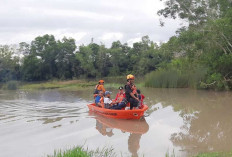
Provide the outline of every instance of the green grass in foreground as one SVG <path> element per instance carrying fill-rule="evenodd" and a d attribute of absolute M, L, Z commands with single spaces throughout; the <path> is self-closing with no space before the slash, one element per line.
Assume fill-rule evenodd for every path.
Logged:
<path fill-rule="evenodd" d="M 232 152 L 227 153 L 223 152 L 215 152 L 211 153 L 203 153 L 196 156 L 194 157 L 232 157 Z"/>
<path fill-rule="evenodd" d="M 94 151 L 92 150 L 85 149 L 82 147 L 74 147 L 74 148 L 64 151 L 58 150 L 60 151 L 54 151 L 54 155 L 48 155 L 48 157 L 114 157 L 118 156 L 115 154 L 113 147 L 109 148 L 98 149 Z M 214 152 L 210 153 L 202 153 L 195 156 L 193 157 L 232 157 L 232 152 L 227 153 L 225 152 Z M 165 155 L 165 157 L 178 157 L 175 153 L 174 151 L 170 153 L 168 151 Z M 122 157 L 122 153 L 121 156 Z"/>
<path fill-rule="evenodd" d="M 73 148 L 69 150 L 64 151 L 58 150 L 60 151 L 54 151 L 54 155 L 48 155 L 48 157 L 116 157 L 116 154 L 114 153 L 112 148 L 104 148 L 100 150 L 101 149 L 94 150 L 96 151 L 90 151 L 92 150 L 85 149 L 82 147 L 76 147 L 74 148 Z"/>

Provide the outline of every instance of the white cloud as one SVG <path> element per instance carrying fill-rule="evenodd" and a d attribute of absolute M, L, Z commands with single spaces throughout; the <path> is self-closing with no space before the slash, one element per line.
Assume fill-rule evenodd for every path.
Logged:
<path fill-rule="evenodd" d="M 166 20 L 166 27 L 159 27 L 159 18 L 156 13 L 160 9 L 163 7 L 163 3 L 158 0 L 110 0 L 62 0 L 0 0 L 0 44 L 4 44 L 17 43 L 23 41 L 29 42 L 37 36 L 47 34 L 53 34 L 56 38 L 60 39 L 64 36 L 75 38 L 78 43 L 88 44 L 93 37 L 97 43 L 103 42 L 109 46 L 113 41 L 120 40 L 122 43 L 127 42 L 139 41 L 134 39 L 138 39 L 143 36 L 148 35 L 152 41 L 167 41 L 169 37 L 175 34 L 175 30 L 179 27 L 178 21 L 170 20 Z"/>
<path fill-rule="evenodd" d="M 115 40 L 113 41 L 118 40 L 122 39 L 123 35 L 122 33 L 115 33 L 111 32 L 113 33 L 106 33 L 98 39 L 103 40 Z"/>

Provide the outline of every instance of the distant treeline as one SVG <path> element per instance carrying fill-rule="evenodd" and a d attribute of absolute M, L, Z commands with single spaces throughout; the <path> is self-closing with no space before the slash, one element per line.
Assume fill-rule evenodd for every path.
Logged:
<path fill-rule="evenodd" d="M 189 22 L 189 26 L 178 29 L 176 35 L 170 38 L 168 42 L 158 45 L 150 40 L 148 36 L 143 36 L 141 42 L 137 42 L 131 47 L 118 41 L 113 42 L 110 48 L 94 43 L 77 47 L 74 39 L 65 37 L 61 40 L 56 40 L 53 35 L 46 35 L 35 38 L 30 44 L 22 42 L 16 50 L 6 45 L 0 46 L 0 82 L 6 82 L 10 80 L 39 81 L 54 79 L 92 78 L 114 76 L 124 76 L 131 73 L 137 76 L 145 76 L 145 85 L 149 87 L 163 87 L 167 88 L 186 87 L 225 90 L 232 90 L 232 4 L 230 0 L 193 1 L 179 0 L 166 0 L 166 7 L 157 13 L 161 16 L 174 18 L 178 17 Z M 18 53 L 24 54 L 19 58 Z M 161 26 L 165 24 L 161 20 Z"/>
<path fill-rule="evenodd" d="M 65 37 L 61 40 L 56 40 L 54 36 L 45 34 L 47 35 L 37 37 L 29 44 L 24 42 L 20 43 L 18 49 L 13 49 L 11 46 L 5 45 L 0 46 L 0 81 L 5 82 L 11 80 L 36 81 L 55 79 L 91 78 L 114 76 L 120 76 L 132 73 L 138 76 L 142 76 L 158 68 L 160 63 L 166 62 L 170 62 L 173 57 L 173 52 L 167 49 L 164 45 L 161 47 L 151 41 L 148 36 L 143 36 L 141 42 L 133 43 L 133 47 L 129 47 L 127 44 L 123 44 L 119 41 L 113 42 L 110 48 L 106 48 L 105 45 L 100 45 L 95 43 L 91 43 L 87 45 L 82 45 L 77 48 L 74 39 Z"/>

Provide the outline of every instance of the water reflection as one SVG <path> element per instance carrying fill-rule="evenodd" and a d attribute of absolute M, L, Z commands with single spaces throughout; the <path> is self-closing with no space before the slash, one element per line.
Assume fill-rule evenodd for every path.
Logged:
<path fill-rule="evenodd" d="M 132 157 L 138 157 L 138 151 L 140 147 L 140 141 L 142 134 L 139 134 L 131 133 L 128 140 L 128 149 L 131 153 L 132 155 Z"/>
<path fill-rule="evenodd" d="M 89 114 L 93 116 L 96 120 L 96 129 L 104 136 L 112 137 L 114 135 L 113 130 L 116 129 L 122 130 L 121 131 L 122 133 L 126 133 L 127 132 L 131 134 L 129 134 L 128 143 L 128 149 L 130 153 L 131 153 L 133 157 L 138 157 L 138 151 L 140 147 L 140 140 L 142 135 L 148 132 L 149 128 L 149 126 L 145 119 L 141 120 L 132 120 L 114 119 L 110 119 L 90 112 Z"/>
<path fill-rule="evenodd" d="M 181 128 L 181 132 L 177 133 L 171 135 L 171 139 L 174 144 L 182 147 L 183 149 L 191 154 L 196 154 L 200 152 L 211 151 L 230 151 L 232 147 L 232 126 L 231 111 L 232 107 L 225 105 L 213 105 L 206 108 L 202 107 L 200 111 L 192 115 L 186 114 L 183 116 L 184 124 Z"/>
<path fill-rule="evenodd" d="M 152 103 L 157 102 L 162 103 L 162 107 L 172 106 L 175 112 L 179 112 L 180 117 L 183 119 L 183 124 L 180 128 L 180 131 L 175 133 L 171 134 L 170 139 L 175 146 L 181 147 L 180 151 L 184 151 L 190 156 L 195 155 L 201 152 L 219 152 L 223 151 L 227 152 L 232 150 L 232 113 L 231 115 L 232 108 L 232 93 L 230 92 L 199 91 L 186 89 L 170 89 L 166 90 L 160 89 L 149 89 L 146 91 L 149 98 L 150 98 L 148 102 Z M 149 114 L 160 109 L 151 105 L 150 107 Z M 152 91 L 152 97 L 149 90 Z"/>
<path fill-rule="evenodd" d="M 145 101 L 149 106 L 149 116 L 143 121 L 123 120 L 106 118 L 98 115 L 89 115 L 88 109 L 86 104 L 93 101 L 92 94 L 92 90 L 73 91 L 44 90 L 32 91 L 5 91 L 0 93 L 0 150 L 5 150 L 0 152 L 0 156 L 9 157 L 17 153 L 18 156 L 41 156 L 44 154 L 52 154 L 55 149 L 66 149 L 68 146 L 81 145 L 87 141 L 86 145 L 91 149 L 97 149 L 99 145 L 104 146 L 111 144 L 117 153 L 121 153 L 125 156 L 138 156 L 143 153 L 145 157 L 164 156 L 167 150 L 174 150 L 177 156 L 185 157 L 194 155 L 200 152 L 215 151 L 230 151 L 232 148 L 232 92 L 224 92 L 200 91 L 185 89 L 157 89 L 145 88 L 141 90 L 146 97 Z M 16 153 L 12 151 L 12 146 L 17 149 Z"/>

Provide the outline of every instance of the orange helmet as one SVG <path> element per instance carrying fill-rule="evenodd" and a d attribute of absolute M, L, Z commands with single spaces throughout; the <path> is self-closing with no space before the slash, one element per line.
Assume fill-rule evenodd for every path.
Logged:
<path fill-rule="evenodd" d="M 104 80 L 99 80 L 99 83 L 104 83 Z"/>
<path fill-rule="evenodd" d="M 135 78 L 132 74 L 128 74 L 130 75 L 127 75 L 127 80 L 135 79 Z"/>

